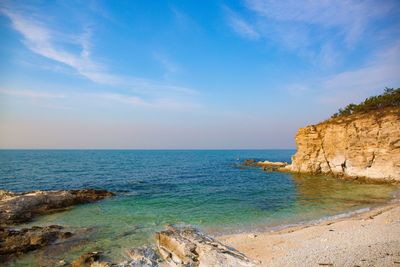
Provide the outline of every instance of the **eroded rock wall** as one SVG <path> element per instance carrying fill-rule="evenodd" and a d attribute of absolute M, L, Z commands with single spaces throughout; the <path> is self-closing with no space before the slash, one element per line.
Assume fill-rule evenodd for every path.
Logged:
<path fill-rule="evenodd" d="M 312 125 L 299 129 L 296 136 L 297 152 L 292 158 L 292 164 L 287 166 L 285 169 L 293 172 L 310 173 L 330 173 L 336 175 L 351 177 L 362 177 L 380 180 L 387 180 L 400 182 L 400 108 L 390 108 L 385 110 L 353 115 L 331 119 L 316 125 Z"/>

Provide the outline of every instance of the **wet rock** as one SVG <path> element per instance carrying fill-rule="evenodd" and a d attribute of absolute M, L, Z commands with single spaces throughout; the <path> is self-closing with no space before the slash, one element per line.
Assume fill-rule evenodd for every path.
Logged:
<path fill-rule="evenodd" d="M 49 191 L 35 191 L 24 193 L 15 193 L 3 190 L 0 191 L 0 225 L 8 225 L 26 222 L 30 221 L 33 218 L 38 215 L 49 213 L 64 209 L 74 205 L 97 201 L 109 197 L 113 196 L 113 193 L 103 190 L 86 189 L 84 190 L 71 190 Z"/>
<path fill-rule="evenodd" d="M 284 167 L 288 165 L 288 163 L 286 162 L 274 162 L 266 160 L 265 161 L 261 161 L 257 162 L 256 166 L 267 167 Z"/>
<path fill-rule="evenodd" d="M 41 227 L 35 226 L 31 228 L 16 229 L 12 228 L 4 227 L 0 227 L 0 261 L 4 262 L 14 257 L 25 253 L 31 251 L 36 250 L 51 244 L 59 240 L 68 238 L 72 236 L 72 233 L 63 231 L 63 227 L 55 225 L 51 225 L 53 226 Z"/>
<path fill-rule="evenodd" d="M 72 267 L 165 267 L 169 266 L 164 262 L 154 247 L 143 247 L 141 248 L 137 248 L 131 249 L 127 251 L 127 256 L 131 259 L 120 263 L 113 263 L 106 260 L 101 252 L 91 252 L 84 254 L 72 263 Z"/>
<path fill-rule="evenodd" d="M 195 229 L 191 228 L 180 228 L 170 227 L 170 228 L 157 234 L 157 244 L 160 253 L 169 266 L 230 266 L 235 267 L 246 266 L 255 266 L 258 264 L 251 260 L 241 253 L 232 248 L 226 246 L 212 238 L 207 236 Z"/>
<path fill-rule="evenodd" d="M 111 266 L 111 264 L 107 262 L 104 262 L 102 261 L 103 255 L 101 252 L 89 252 L 82 255 L 77 259 L 73 262 L 72 261 L 71 267 L 96 267 L 94 266 L 101 267 Z"/>
<path fill-rule="evenodd" d="M 256 160 L 252 159 L 246 159 L 243 163 L 244 166 L 256 166 Z"/>

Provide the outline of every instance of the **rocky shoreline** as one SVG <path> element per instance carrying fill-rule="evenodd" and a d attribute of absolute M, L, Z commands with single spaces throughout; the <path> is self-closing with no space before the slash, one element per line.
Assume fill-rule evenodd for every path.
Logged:
<path fill-rule="evenodd" d="M 4 262 L 25 253 L 43 248 L 57 241 L 67 239 L 74 235 L 73 233 L 64 230 L 61 226 L 55 225 L 43 227 L 35 226 L 28 228 L 18 228 L 19 224 L 32 221 L 35 217 L 46 214 L 62 211 L 75 205 L 94 202 L 113 196 L 114 194 L 105 190 L 83 189 L 83 190 L 36 191 L 21 193 L 16 193 L 4 190 L 0 190 L 0 261 Z"/>
<path fill-rule="evenodd" d="M 18 228 L 19 224 L 32 221 L 36 216 L 62 211 L 75 205 L 94 202 L 114 196 L 111 192 L 104 190 L 85 189 L 81 190 L 37 191 L 18 193 L 2 190 L 0 192 L 0 261 L 5 262 L 27 253 L 44 248 L 56 242 L 61 242 L 74 236 L 74 232 L 66 231 L 62 226 L 54 225 L 42 227 L 36 226 L 28 228 Z M 226 246 L 212 237 L 206 235 L 191 227 L 176 227 L 170 226 L 165 230 L 157 233 L 155 237 L 156 245 L 152 247 L 134 248 L 127 250 L 126 254 L 129 260 L 119 263 L 110 262 L 102 252 L 92 252 L 83 254 L 69 265 L 75 267 L 96 267 L 117 266 L 121 267 L 136 266 L 218 266 L 247 267 L 256 266 L 257 262 L 253 261 L 233 248 Z M 70 264 L 61 259 L 56 265 L 60 266 L 66 266 Z"/>
<path fill-rule="evenodd" d="M 266 171 L 276 171 L 315 175 L 326 174 L 348 180 L 355 180 L 368 183 L 385 183 L 400 184 L 400 107 L 388 107 L 382 109 L 332 118 L 317 124 L 304 127 L 299 129 L 296 135 L 296 153 L 292 157 L 292 163 L 283 162 L 259 161 L 248 159 L 243 162 L 244 166 L 260 166 Z"/>
<path fill-rule="evenodd" d="M 400 209 L 399 202 L 365 213 L 349 218 L 325 222 L 315 225 L 309 225 L 289 228 L 281 230 L 275 233 L 266 232 L 251 234 L 240 234 L 213 238 L 191 227 L 179 227 L 169 226 L 163 231 L 156 233 L 155 238 L 155 245 L 137 248 L 130 248 L 125 251 L 126 260 L 118 263 L 108 260 L 106 252 L 95 251 L 84 254 L 70 262 L 60 259 L 52 263 L 55 266 L 92 267 L 177 266 L 229 266 L 233 267 L 270 266 L 283 266 L 280 264 L 293 264 L 298 262 L 306 266 L 329 262 L 329 266 L 333 266 L 337 263 L 344 263 L 339 256 L 338 249 L 359 249 L 357 257 L 345 256 L 354 263 L 363 260 L 359 266 L 366 266 L 371 263 L 398 262 L 400 258 L 399 249 L 400 243 L 389 236 L 400 234 Z M 43 227 L 17 228 L 19 223 L 33 220 L 37 216 L 63 210 L 77 204 L 88 203 L 114 196 L 110 192 L 102 190 L 63 190 L 61 191 L 36 191 L 25 193 L 14 193 L 7 191 L 1 191 L 0 202 L 1 225 L 0 230 L 0 261 L 4 262 L 27 253 L 44 248 L 57 242 L 64 242 L 74 236 L 74 232 L 67 231 L 63 227 L 55 225 Z M 346 243 L 343 237 L 353 235 L 352 239 L 364 247 L 342 246 Z M 322 244 L 320 238 L 326 238 L 332 246 L 332 252 Z M 304 252 L 300 255 L 293 250 L 292 245 Z M 20 215 L 28 210 L 32 211 L 29 216 Z M 368 254 L 371 247 L 376 250 L 373 254 Z M 310 238 L 314 239 L 313 243 L 307 243 Z M 282 250 L 275 251 L 282 244 Z"/>
<path fill-rule="evenodd" d="M 56 225 L 49 226 L 43 227 L 36 226 L 29 228 L 25 228 L 19 229 L 8 227 L 0 227 L 0 261 L 4 262 L 18 256 L 26 253 L 32 251 L 42 248 L 51 244 L 57 241 L 67 239 L 73 235 L 71 232 L 63 230 L 63 227 Z"/>
<path fill-rule="evenodd" d="M 15 193 L 10 191 L 0 190 L 0 226 L 11 225 L 28 222 L 32 220 L 36 216 L 64 210 L 75 205 L 93 202 L 113 196 L 114 194 L 108 191 L 104 190 L 84 189 L 86 190 L 70 190 L 48 191 L 35 191 L 23 193 Z"/>

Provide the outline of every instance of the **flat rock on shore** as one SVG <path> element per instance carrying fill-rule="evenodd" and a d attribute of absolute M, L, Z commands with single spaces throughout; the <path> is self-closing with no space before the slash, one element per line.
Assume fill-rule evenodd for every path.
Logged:
<path fill-rule="evenodd" d="M 24 193 L 14 193 L 10 191 L 0 190 L 0 225 L 4 226 L 27 222 L 33 219 L 35 216 L 53 212 L 67 208 L 74 205 L 92 202 L 113 196 L 113 193 L 103 190 L 86 189 L 82 190 L 71 190 L 49 191 L 35 191 Z"/>
<path fill-rule="evenodd" d="M 174 227 L 167 227 L 169 228 L 156 234 L 157 247 L 151 247 L 135 248 L 128 251 L 127 255 L 130 259 L 122 263 L 117 264 L 108 262 L 101 257 L 101 253 L 95 252 L 84 254 L 71 264 L 74 267 L 104 267 L 108 266 L 119 267 L 169 267 L 176 266 L 199 267 L 217 266 L 234 267 L 248 267 L 257 266 L 258 264 L 245 256 L 245 255 L 232 248 L 225 245 L 209 236 L 208 236 L 193 228 L 187 227 L 180 228 Z"/>
<path fill-rule="evenodd" d="M 50 226 L 42 227 L 35 226 L 31 228 L 16 229 L 7 227 L 0 227 L 0 262 L 4 262 L 15 256 L 16 256 L 44 247 L 57 241 L 71 237 L 72 233 L 65 231 L 63 231 L 63 227 L 55 225 Z"/>

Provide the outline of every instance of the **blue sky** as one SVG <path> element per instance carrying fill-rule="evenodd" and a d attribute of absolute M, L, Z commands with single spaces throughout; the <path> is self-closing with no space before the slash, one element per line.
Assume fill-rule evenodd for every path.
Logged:
<path fill-rule="evenodd" d="M 326 119 L 339 108 L 383 91 L 383 87 L 400 87 L 400 2 L 395 0 L 371 1 L 280 1 L 258 0 L 216 1 L 4 1 L 0 1 L 0 147 L 5 148 L 214 148 L 295 148 L 294 138 L 297 128 Z"/>

